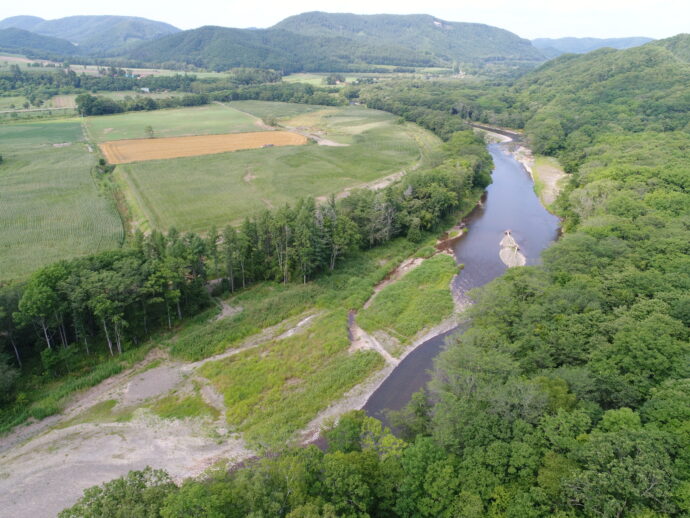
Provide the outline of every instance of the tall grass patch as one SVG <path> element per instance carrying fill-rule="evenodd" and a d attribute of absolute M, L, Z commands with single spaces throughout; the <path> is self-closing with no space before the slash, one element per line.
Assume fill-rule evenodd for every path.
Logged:
<path fill-rule="evenodd" d="M 396 338 L 403 344 L 409 343 L 414 336 L 423 329 L 437 324 L 453 314 L 454 305 L 449 285 L 458 268 L 452 257 L 442 254 L 428 259 L 397 281 L 384 288 L 373 300 L 371 305 L 358 314 L 357 321 L 366 332 L 384 331 Z"/>

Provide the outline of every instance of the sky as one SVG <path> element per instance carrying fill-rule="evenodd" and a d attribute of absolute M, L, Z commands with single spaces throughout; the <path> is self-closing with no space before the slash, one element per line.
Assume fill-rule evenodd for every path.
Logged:
<path fill-rule="evenodd" d="M 525 38 L 574 36 L 579 37 L 610 37 L 643 36 L 663 38 L 690 31 L 690 3 L 686 0 L 429 0 L 422 2 L 402 2 L 398 0 L 299 0 L 292 2 L 281 0 L 196 0 L 192 2 L 125 0 L 114 2 L 97 2 L 81 0 L 24 0 L 20 2 L 3 1 L 0 7 L 0 19 L 17 15 L 33 15 L 48 19 L 81 14 L 108 14 L 138 16 L 166 22 L 185 30 L 206 25 L 217 25 L 229 27 L 268 27 L 289 16 L 309 11 L 350 12 L 361 14 L 387 13 L 392 14 L 429 14 L 448 21 L 477 22 L 504 28 Z"/>

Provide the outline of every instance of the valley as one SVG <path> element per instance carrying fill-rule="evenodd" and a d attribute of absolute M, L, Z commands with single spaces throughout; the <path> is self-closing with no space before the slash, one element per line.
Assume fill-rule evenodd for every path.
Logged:
<path fill-rule="evenodd" d="M 183 30 L 161 22 L 126 16 L 13 17 L 0 21 L 0 388 L 0 509 L 16 517 L 377 517 L 679 517 L 689 513 L 688 492 L 690 226 L 689 121 L 690 37 L 527 39 L 490 25 L 450 22 L 430 15 L 365 15 L 313 12 L 292 16 L 267 28 L 240 29 L 212 26 Z"/>

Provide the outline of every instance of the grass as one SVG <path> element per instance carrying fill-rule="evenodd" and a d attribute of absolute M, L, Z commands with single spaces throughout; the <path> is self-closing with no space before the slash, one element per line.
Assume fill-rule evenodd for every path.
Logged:
<path fill-rule="evenodd" d="M 257 444 L 275 446 L 288 440 L 295 431 L 305 426 L 318 412 L 383 365 L 383 360 L 376 352 L 370 351 L 348 354 L 349 342 L 345 322 L 346 313 L 339 311 L 321 317 L 304 333 L 282 340 L 265 344 L 256 349 L 216 362 L 207 363 L 200 370 L 224 396 L 228 423 L 235 429 L 244 433 L 246 439 Z"/>
<path fill-rule="evenodd" d="M 255 445 L 271 447 L 283 443 L 331 403 L 384 365 L 383 358 L 373 351 L 349 353 L 348 310 L 360 308 L 371 295 L 374 287 L 398 264 L 419 247 L 399 238 L 384 246 L 358 254 L 347 260 L 332 275 L 325 275 L 307 285 L 291 284 L 285 286 L 269 283 L 261 284 L 229 299 L 228 304 L 244 307 L 242 312 L 224 321 L 208 322 L 195 333 L 190 327 L 186 337 L 172 342 L 172 355 L 188 359 L 196 359 L 237 346 L 250 333 L 289 318 L 288 328 L 307 314 L 317 314 L 310 323 L 291 337 L 282 339 L 269 339 L 253 348 L 224 359 L 209 362 L 200 368 L 199 374 L 208 378 L 224 397 L 228 424 Z"/>
<path fill-rule="evenodd" d="M 298 147 L 277 147 L 211 155 L 118 165 L 115 175 L 135 220 L 145 229 L 156 228 L 165 230 L 173 226 L 180 230 L 204 232 L 214 224 L 220 227 L 241 221 L 245 217 L 265 209 L 279 206 L 305 196 L 324 196 L 373 181 L 404 169 L 409 169 L 439 148 L 441 142 L 417 126 L 397 123 L 397 119 L 386 113 L 359 107 L 330 108 L 315 117 L 314 112 L 305 114 L 332 140 L 349 145 L 341 147 L 318 146 L 314 144 Z M 258 108 L 246 104 L 241 107 L 261 116 L 270 110 L 281 115 L 287 113 L 283 103 L 266 103 Z"/>
<path fill-rule="evenodd" d="M 85 423 L 123 422 L 130 421 L 133 416 L 131 407 L 114 411 L 114 408 L 117 404 L 117 400 L 111 399 L 98 403 L 71 419 L 58 424 L 55 428 L 61 429 Z"/>
<path fill-rule="evenodd" d="M 123 237 L 122 223 L 109 193 L 103 192 L 91 173 L 96 159 L 84 143 L 80 124 L 75 120 L 0 124 L 0 153 L 4 157 L 0 168 L 0 254 L 0 282 L 25 278 L 36 269 L 59 260 L 81 256 L 118 247 Z"/>
<path fill-rule="evenodd" d="M 371 305 L 358 314 L 357 320 L 361 327 L 368 332 L 383 331 L 398 339 L 402 344 L 409 344 L 417 333 L 434 325 L 438 324 L 453 313 L 454 305 L 449 285 L 458 268 L 453 258 L 444 254 L 440 254 L 424 261 L 420 266 L 409 272 L 400 279 L 384 288 L 373 300 Z"/>
<path fill-rule="evenodd" d="M 323 106 L 304 104 L 277 102 L 272 102 L 248 100 L 246 101 L 234 101 L 227 104 L 228 106 L 255 116 L 259 118 L 272 117 L 279 119 L 294 117 L 298 115 L 323 109 Z"/>
<path fill-rule="evenodd" d="M 23 103 L 26 102 L 26 98 L 22 96 L 9 96 L 11 97 L 0 96 L 0 110 L 4 110 L 23 109 Z"/>
<path fill-rule="evenodd" d="M 220 414 L 217 409 L 213 408 L 204 401 L 197 386 L 195 390 L 192 394 L 184 394 L 184 395 L 173 393 L 161 398 L 150 406 L 151 411 L 159 417 L 165 419 L 207 418 L 214 420 L 218 418 Z"/>
<path fill-rule="evenodd" d="M 147 138 L 146 127 L 152 126 L 155 137 L 164 137 L 245 132 L 262 130 L 256 125 L 253 117 L 227 106 L 218 104 L 197 107 L 137 112 L 87 118 L 87 124 L 92 137 L 99 142 L 123 139 Z"/>

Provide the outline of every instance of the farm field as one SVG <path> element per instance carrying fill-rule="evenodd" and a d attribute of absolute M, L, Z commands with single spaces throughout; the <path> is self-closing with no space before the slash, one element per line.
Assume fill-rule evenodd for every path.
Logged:
<path fill-rule="evenodd" d="M 23 278 L 38 268 L 56 261 L 114 248 L 120 245 L 123 231 L 121 221 L 109 194 L 101 193 L 90 173 L 96 156 L 88 151 L 79 121 L 67 120 L 9 124 L 0 125 L 0 153 L 4 157 L 0 169 L 0 268 L 0 282 Z"/>
<path fill-rule="evenodd" d="M 285 131 L 265 131 L 263 132 L 252 132 L 165 138 L 161 139 L 145 139 L 121 140 L 102 143 L 100 147 L 108 162 L 112 164 L 120 164 L 148 160 L 164 159 L 196 156 L 250 149 L 261 148 L 267 146 L 292 146 L 303 145 L 309 142 L 307 138 L 299 134 Z"/>
<path fill-rule="evenodd" d="M 306 196 L 324 197 L 350 188 L 364 185 L 400 171 L 412 169 L 423 159 L 439 149 L 441 141 L 418 126 L 397 123 L 397 118 L 389 114 L 360 107 L 312 108 L 293 118 L 280 118 L 289 109 L 282 103 L 231 104 L 260 117 L 271 111 L 278 116 L 280 124 L 287 128 L 299 127 L 304 133 L 318 135 L 339 146 L 314 144 L 298 147 L 275 147 L 220 154 L 126 164 L 116 167 L 115 176 L 126 197 L 133 219 L 144 230 L 155 228 L 164 230 L 174 226 L 179 230 L 205 232 L 214 224 L 220 227 L 266 209 L 289 203 Z M 103 122 L 95 118 L 91 122 L 103 127 Z"/>
<path fill-rule="evenodd" d="M 2 96 L 4 97 L 0 97 L 0 110 L 8 110 L 19 109 L 23 108 L 23 103 L 26 102 L 26 98 L 22 96 L 10 96 L 6 97 Z"/>
<path fill-rule="evenodd" d="M 152 127 L 155 137 L 167 137 L 248 132 L 261 130 L 255 118 L 247 114 L 221 104 L 212 104 L 207 106 L 128 113 L 87 118 L 86 123 L 91 137 L 98 142 L 102 142 L 114 140 L 144 138 L 148 136 L 146 130 L 147 126 Z"/>

